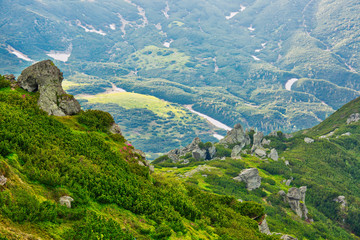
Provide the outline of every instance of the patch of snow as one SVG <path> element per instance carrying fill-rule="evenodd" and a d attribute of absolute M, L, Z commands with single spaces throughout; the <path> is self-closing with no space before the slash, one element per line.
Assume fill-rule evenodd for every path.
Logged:
<path fill-rule="evenodd" d="M 168 13 L 170 10 L 170 8 L 168 2 L 166 2 L 166 6 L 164 10 L 161 11 L 164 15 L 166 18 L 166 19 L 170 19 L 168 18 L 170 17 Z"/>
<path fill-rule="evenodd" d="M 214 72 L 217 73 L 219 69 L 218 65 L 217 64 L 216 57 L 213 58 L 214 64 Z"/>
<path fill-rule="evenodd" d="M 122 24 L 121 28 L 120 26 L 120 30 L 121 30 L 123 34 L 122 36 L 123 38 L 126 34 L 126 30 L 125 29 L 127 25 L 131 25 L 129 21 L 125 20 L 121 14 L 119 13 L 117 14 L 120 19 L 120 20 Z"/>
<path fill-rule="evenodd" d="M 26 55 L 12 47 L 13 46 L 8 45 L 6 49 L 9 53 L 14 55 L 23 60 L 30 62 L 34 62 L 35 61 L 31 59 Z"/>
<path fill-rule="evenodd" d="M 263 50 L 261 49 L 256 49 L 255 52 L 257 52 L 257 53 Z"/>
<path fill-rule="evenodd" d="M 168 42 L 164 42 L 163 44 L 166 48 L 170 48 L 171 43 L 175 40 L 172 39 Z"/>
<path fill-rule="evenodd" d="M 71 56 L 72 50 L 72 45 L 71 43 L 67 50 L 63 51 L 56 51 L 52 50 L 46 54 L 48 56 L 56 60 L 64 62 L 67 62 L 70 56 Z"/>
<path fill-rule="evenodd" d="M 240 11 L 242 12 L 247 8 L 245 6 L 241 5 L 240 6 Z"/>
<path fill-rule="evenodd" d="M 107 34 L 101 30 L 97 30 L 91 25 L 85 24 L 85 26 L 83 25 L 82 24 L 80 20 L 76 20 L 77 27 L 78 26 L 82 28 L 87 32 L 95 33 L 100 35 L 104 36 Z"/>
<path fill-rule="evenodd" d="M 251 24 L 248 28 L 249 31 L 251 32 L 255 31 L 255 27 L 254 29 Z"/>
<path fill-rule="evenodd" d="M 155 28 L 160 31 L 162 30 L 162 28 L 161 23 L 156 23 L 158 24 L 154 24 Z"/>
<path fill-rule="evenodd" d="M 220 140 L 224 138 L 224 136 L 217 134 L 213 134 L 213 135 L 216 139 Z"/>
<path fill-rule="evenodd" d="M 115 24 L 111 24 L 109 25 L 110 29 L 115 30 L 116 30 L 116 25 Z"/>
<path fill-rule="evenodd" d="M 219 128 L 223 129 L 227 131 L 230 131 L 232 128 L 206 115 L 196 111 L 192 109 L 192 105 L 185 105 L 185 109 L 186 108 L 190 111 L 204 118 L 213 125 Z"/>
<path fill-rule="evenodd" d="M 143 20 L 143 23 L 139 26 L 142 27 L 146 27 L 144 26 L 148 25 L 149 22 L 146 16 L 146 12 L 145 11 L 142 7 L 138 6 L 137 5 L 138 12 L 139 10 L 138 15 L 142 16 Z"/>
<path fill-rule="evenodd" d="M 267 43 L 266 41 L 265 43 L 263 43 L 261 44 L 262 48 L 266 48 L 265 47 Z"/>
<path fill-rule="evenodd" d="M 252 54 L 252 58 L 257 61 L 259 61 L 261 60 L 257 57 L 253 55 Z"/>
<path fill-rule="evenodd" d="M 291 88 L 294 83 L 298 81 L 298 79 L 297 78 L 293 78 L 289 80 L 288 80 L 285 85 L 286 90 L 291 91 Z"/>
<path fill-rule="evenodd" d="M 230 14 L 231 15 L 224 17 L 228 20 L 232 18 L 238 14 L 240 12 L 231 12 Z"/>

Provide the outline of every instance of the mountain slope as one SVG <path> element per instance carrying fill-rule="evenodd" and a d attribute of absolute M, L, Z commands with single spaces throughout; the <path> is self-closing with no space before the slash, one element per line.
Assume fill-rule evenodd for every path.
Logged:
<path fill-rule="evenodd" d="M 144 0 L 124 1 L 107 0 L 102 2 L 94 1 L 4 1 L 0 2 L 0 7 L 5 13 L 0 19 L 0 27 L 3 34 L 0 39 L 1 68 L 3 73 L 19 73 L 22 68 L 50 56 L 58 61 L 72 85 L 68 90 L 74 95 L 83 93 L 96 94 L 111 87 L 110 82 L 128 91 L 151 95 L 177 104 L 194 104 L 193 108 L 230 126 L 240 122 L 247 127 L 255 127 L 267 133 L 276 130 L 290 132 L 311 127 L 319 123 L 341 106 L 359 95 L 359 52 L 356 44 L 360 34 L 357 23 L 360 5 L 356 0 L 346 1 L 314 0 L 302 1 L 278 0 L 270 2 L 265 0 L 245 0 L 241 2 L 211 0 L 195 1 L 172 1 L 158 0 L 150 3 Z M 161 153 L 146 147 L 152 142 L 147 140 L 136 145 L 153 155 Z M 135 134 L 125 129 L 124 133 L 128 138 Z M 194 130 L 192 136 L 185 140 L 185 145 L 191 142 Z M 169 144 L 165 152 L 174 146 Z M 108 102 L 107 108 L 114 107 Z M 212 134 L 206 133 L 209 140 Z M 151 117 L 151 113 L 146 113 L 147 117 Z M 301 79 L 294 82 L 290 79 Z M 104 106 L 91 106 L 99 108 Z"/>
<path fill-rule="evenodd" d="M 157 174 L 150 175 L 149 165 L 139 152 L 118 133 L 113 135 L 108 129 L 114 121 L 109 113 L 98 111 L 82 111 L 79 115 L 59 117 L 50 116 L 37 106 L 39 93 L 30 93 L 21 89 L 0 76 L 0 173 L 1 177 L 0 208 L 1 221 L 0 226 L 1 239 L 160 239 L 274 239 L 259 232 L 257 221 L 250 219 L 261 218 L 265 212 L 262 206 L 253 202 L 238 203 L 234 198 L 206 193 L 191 185 L 175 181 L 170 181 Z M 59 201 L 69 205 L 70 209 L 61 205 Z"/>

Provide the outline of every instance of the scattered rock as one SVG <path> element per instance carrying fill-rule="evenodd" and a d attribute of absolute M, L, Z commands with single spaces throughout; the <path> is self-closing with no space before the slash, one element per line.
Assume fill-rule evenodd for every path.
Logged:
<path fill-rule="evenodd" d="M 334 135 L 335 131 L 335 130 L 325 135 L 319 137 L 319 139 L 328 139 L 332 136 Z"/>
<path fill-rule="evenodd" d="M 73 115 L 77 114 L 81 111 L 81 107 L 77 100 L 71 95 L 66 94 L 61 85 L 62 84 L 63 76 L 62 72 L 55 66 L 53 62 L 49 60 L 38 62 L 22 71 L 21 75 L 18 78 L 18 83 L 20 87 L 30 92 L 34 92 L 39 91 L 40 95 L 38 102 L 39 107 L 45 111 L 50 115 L 60 116 Z"/>
<path fill-rule="evenodd" d="M 122 133 L 119 125 L 115 123 L 113 123 L 110 128 L 110 130 L 109 128 L 110 133 L 114 134 L 118 134 L 122 135 Z"/>
<path fill-rule="evenodd" d="M 338 196 L 338 197 L 334 199 L 334 201 L 339 203 L 341 204 L 340 207 L 341 210 L 344 211 L 346 210 L 346 206 L 347 204 L 345 196 Z"/>
<path fill-rule="evenodd" d="M 278 153 L 276 150 L 276 149 L 273 148 L 268 156 L 270 158 L 275 161 L 278 161 L 279 158 Z"/>
<path fill-rule="evenodd" d="M 358 113 L 353 113 L 355 114 L 351 114 L 349 118 L 347 120 L 347 124 L 350 124 L 354 122 L 358 122 L 360 119 L 360 114 Z"/>
<path fill-rule="evenodd" d="M 307 219 L 308 221 L 307 213 L 308 215 L 308 210 L 305 204 L 305 195 L 307 188 L 306 186 L 303 186 L 299 188 L 294 187 L 289 189 L 288 193 L 286 195 L 284 191 L 280 191 L 278 194 L 284 197 L 284 201 L 288 203 L 293 211 L 301 218 L 304 217 L 306 221 Z"/>
<path fill-rule="evenodd" d="M 232 149 L 231 156 L 233 159 L 241 159 L 242 149 L 243 148 L 239 145 L 237 145 Z"/>
<path fill-rule="evenodd" d="M 260 148 L 258 148 L 255 150 L 255 154 L 260 157 L 262 158 L 267 156 L 266 151 Z"/>
<path fill-rule="evenodd" d="M 259 230 L 260 232 L 268 235 L 272 235 L 272 233 L 271 233 L 266 220 L 266 214 L 265 217 L 263 220 L 259 225 Z"/>
<path fill-rule="evenodd" d="M 3 175 L 1 175 L 0 178 L 0 185 L 3 186 L 6 184 L 7 180 L 7 178 Z"/>
<path fill-rule="evenodd" d="M 242 146 L 242 148 L 246 145 L 250 144 L 250 140 L 249 136 L 245 133 L 241 125 L 242 124 L 236 124 L 232 130 L 228 132 L 226 136 L 222 139 L 220 141 L 221 144 L 236 144 Z"/>
<path fill-rule="evenodd" d="M 269 145 L 271 142 L 271 140 L 268 140 L 264 138 L 262 141 L 262 145 L 264 146 L 265 145 Z"/>
<path fill-rule="evenodd" d="M 261 177 L 259 176 L 259 172 L 257 168 L 251 168 L 249 169 L 244 169 L 237 177 L 233 178 L 234 180 L 239 181 L 243 181 L 246 183 L 248 191 L 249 190 L 253 190 L 259 188 L 261 184 Z"/>
<path fill-rule="evenodd" d="M 65 205 L 67 208 L 71 208 L 71 202 L 75 200 L 69 196 L 63 196 L 61 197 L 60 197 L 59 201 L 61 205 Z"/>
<path fill-rule="evenodd" d="M 306 137 L 304 139 L 305 143 L 313 143 L 314 141 L 314 139 Z"/>
<path fill-rule="evenodd" d="M 14 75 L 12 74 L 8 74 L 10 75 L 4 75 L 4 78 L 12 83 L 15 83 L 16 81 L 16 79 Z"/>
<path fill-rule="evenodd" d="M 293 237 L 289 235 L 284 235 L 279 239 L 286 240 L 298 240 L 298 239 Z"/>

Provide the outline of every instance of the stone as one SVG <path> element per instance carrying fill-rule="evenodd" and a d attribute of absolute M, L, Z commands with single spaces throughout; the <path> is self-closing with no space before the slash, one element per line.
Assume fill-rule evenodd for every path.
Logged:
<path fill-rule="evenodd" d="M 0 178 L 0 185 L 3 186 L 7 183 L 7 178 L 3 175 L 1 175 Z"/>
<path fill-rule="evenodd" d="M 66 93 L 61 86 L 63 78 L 63 74 L 54 64 L 51 60 L 46 60 L 34 64 L 22 71 L 21 75 L 18 78 L 18 83 L 20 87 L 30 92 L 35 92 L 39 91 L 40 94 L 38 102 L 39 107 L 50 115 L 60 116 L 73 115 L 77 114 L 81 111 L 81 107 L 77 100 L 73 96 Z"/>
<path fill-rule="evenodd" d="M 283 134 L 286 139 L 289 139 L 293 137 L 293 136 L 294 135 L 285 133 Z"/>
<path fill-rule="evenodd" d="M 114 134 L 118 134 L 122 135 L 122 133 L 119 125 L 115 123 L 113 123 L 110 127 L 109 132 L 110 130 L 110 133 Z"/>
<path fill-rule="evenodd" d="M 283 236 L 279 239 L 286 240 L 298 240 L 298 239 L 293 237 L 289 235 L 281 235 Z"/>
<path fill-rule="evenodd" d="M 290 186 L 290 185 L 292 181 L 293 180 L 290 179 L 286 180 L 285 184 L 286 186 Z"/>
<path fill-rule="evenodd" d="M 213 144 L 211 147 L 207 149 L 208 157 L 207 155 L 208 159 L 208 160 L 213 159 L 215 156 L 216 152 L 216 148 Z"/>
<path fill-rule="evenodd" d="M 314 141 L 314 139 L 306 137 L 304 139 L 305 143 L 313 143 Z"/>
<path fill-rule="evenodd" d="M 235 145 L 237 146 L 234 146 L 233 150 L 232 148 L 231 157 L 234 159 L 241 159 L 242 149 L 243 148 L 239 145 Z"/>
<path fill-rule="evenodd" d="M 274 131 L 272 132 L 267 136 L 278 137 L 277 131 Z"/>
<path fill-rule="evenodd" d="M 266 151 L 260 148 L 257 148 L 254 153 L 258 156 L 262 158 L 267 156 Z"/>
<path fill-rule="evenodd" d="M 355 114 L 351 114 L 349 118 L 347 120 L 347 124 L 352 124 L 350 123 L 358 122 L 360 119 L 360 114 L 358 113 L 353 113 Z"/>
<path fill-rule="evenodd" d="M 261 184 L 261 177 L 259 176 L 259 172 L 257 168 L 250 168 L 248 169 L 244 169 L 237 177 L 233 178 L 233 179 L 237 181 L 241 181 L 245 182 L 247 186 L 246 186 L 249 191 L 259 188 Z"/>
<path fill-rule="evenodd" d="M 285 163 L 286 166 L 289 166 L 290 164 L 288 160 L 286 160 Z"/>
<path fill-rule="evenodd" d="M 275 161 L 278 161 L 279 158 L 278 153 L 276 150 L 277 149 L 272 148 L 274 149 L 271 149 L 271 151 L 268 156 L 270 158 Z"/>
<path fill-rule="evenodd" d="M 305 195 L 307 188 L 306 186 L 303 186 L 299 188 L 294 187 L 289 189 L 288 193 L 286 195 L 286 202 L 289 203 L 289 204 L 291 208 L 300 218 L 304 217 L 306 221 L 308 219 L 307 214 L 308 214 L 308 210 L 305 204 Z"/>
<path fill-rule="evenodd" d="M 12 74 L 8 74 L 10 75 L 4 75 L 4 78 L 12 83 L 15 83 L 16 81 L 16 79 L 14 75 Z"/>
<path fill-rule="evenodd" d="M 264 138 L 262 141 L 262 145 L 264 146 L 265 145 L 269 145 L 271 142 L 271 140 L 268 140 Z"/>
<path fill-rule="evenodd" d="M 146 166 L 142 161 L 138 161 L 138 165 L 145 167 Z"/>
<path fill-rule="evenodd" d="M 146 154 L 142 151 L 138 149 L 134 149 L 133 152 L 139 155 L 142 159 L 146 160 Z M 147 167 L 149 164 L 146 164 Z"/>
<path fill-rule="evenodd" d="M 71 202 L 75 200 L 69 196 L 63 196 L 61 197 L 60 197 L 59 201 L 61 205 L 65 205 L 67 208 L 71 208 Z"/>
<path fill-rule="evenodd" d="M 250 144 L 250 140 L 249 136 L 245 133 L 241 125 L 242 124 L 236 124 L 232 130 L 230 130 L 224 138 L 220 140 L 220 144 L 235 144 L 239 145 L 243 147 L 249 144 Z"/>
<path fill-rule="evenodd" d="M 206 158 L 206 150 L 203 150 L 199 148 L 192 151 L 192 156 L 197 160 L 205 160 Z"/>
<path fill-rule="evenodd" d="M 262 147 L 262 145 L 261 144 L 264 137 L 264 134 L 261 132 L 256 132 L 253 136 L 253 147 Z"/>
<path fill-rule="evenodd" d="M 152 174 L 154 171 L 154 165 L 150 165 L 149 168 L 149 170 Z"/>
<path fill-rule="evenodd" d="M 272 235 L 272 233 L 271 233 L 266 220 L 266 214 L 265 217 L 261 223 L 259 223 L 258 228 L 259 226 L 259 231 L 262 233 L 269 235 Z"/>
<path fill-rule="evenodd" d="M 340 203 L 340 207 L 341 211 L 345 212 L 344 211 L 346 210 L 346 206 L 347 204 L 345 196 L 339 196 L 336 198 L 332 200 L 339 203 Z"/>
<path fill-rule="evenodd" d="M 342 136 L 350 136 L 352 134 L 349 132 L 347 132 L 341 135 Z"/>

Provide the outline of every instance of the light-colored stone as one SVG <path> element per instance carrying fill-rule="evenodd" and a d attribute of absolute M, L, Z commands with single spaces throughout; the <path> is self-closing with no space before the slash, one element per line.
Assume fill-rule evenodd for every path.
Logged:
<path fill-rule="evenodd" d="M 278 153 L 276 150 L 276 149 L 273 148 L 268 156 L 270 158 L 275 161 L 278 161 L 279 158 Z"/>
<path fill-rule="evenodd" d="M 258 156 L 262 158 L 267 156 L 266 151 L 260 148 L 257 148 L 254 153 Z"/>
<path fill-rule="evenodd" d="M 299 188 L 294 187 L 289 189 L 288 193 L 286 195 L 286 202 L 288 202 L 291 208 L 300 218 L 304 217 L 306 221 L 308 219 L 307 214 L 308 214 L 308 210 L 305 204 L 305 195 L 307 188 L 306 186 L 303 186 Z"/>
<path fill-rule="evenodd" d="M 266 220 L 266 215 L 262 222 L 257 226 L 259 226 L 259 230 L 260 232 L 268 235 L 272 235 L 272 233 L 271 233 Z"/>
<path fill-rule="evenodd" d="M 306 137 L 304 139 L 305 143 L 313 143 L 314 141 L 314 139 Z"/>
<path fill-rule="evenodd" d="M 110 128 L 110 130 L 109 128 L 110 133 L 114 134 L 118 134 L 122 135 L 121 129 L 119 125 L 115 123 L 113 123 Z"/>
<path fill-rule="evenodd" d="M 298 239 L 293 237 L 289 235 L 284 235 L 279 239 L 286 240 L 298 240 Z"/>
<path fill-rule="evenodd" d="M 69 196 L 63 196 L 61 197 L 60 197 L 59 201 L 61 205 L 65 205 L 67 208 L 71 208 L 71 202 L 75 200 Z"/>
<path fill-rule="evenodd" d="M 3 175 L 1 175 L 0 178 L 0 185 L 3 186 L 7 183 L 7 178 Z"/>
<path fill-rule="evenodd" d="M 53 62 L 49 60 L 45 60 L 34 64 L 22 71 L 21 75 L 18 78 L 18 83 L 20 87 L 30 92 L 34 92 L 39 91 L 40 94 L 38 102 L 39 107 L 50 115 L 60 116 L 73 115 L 77 114 L 81 111 L 81 107 L 77 100 L 71 95 L 66 94 L 61 85 L 62 84 L 63 76 L 62 72 L 55 66 Z"/>
<path fill-rule="evenodd" d="M 248 169 L 244 169 L 237 177 L 233 178 L 234 180 L 238 181 L 242 181 L 246 183 L 248 191 L 249 190 L 253 190 L 259 188 L 261 184 L 261 176 L 260 178 L 258 169 L 254 168 L 250 168 Z"/>
<path fill-rule="evenodd" d="M 268 140 L 264 138 L 262 141 L 262 145 L 264 146 L 265 145 L 269 145 L 271 142 L 271 140 Z"/>
<path fill-rule="evenodd" d="M 293 180 L 290 179 L 286 180 L 285 184 L 286 186 L 290 186 L 290 185 L 292 181 Z"/>
<path fill-rule="evenodd" d="M 250 144 L 250 140 L 249 136 L 245 133 L 241 125 L 242 124 L 236 124 L 232 130 L 228 132 L 226 136 L 222 139 L 220 140 L 220 144 L 235 144 L 239 145 L 243 147 L 246 145 Z"/>
<path fill-rule="evenodd" d="M 197 160 L 205 160 L 206 158 L 206 150 L 203 150 L 199 148 L 196 149 L 192 151 L 192 156 Z"/>
<path fill-rule="evenodd" d="M 286 160 L 285 163 L 286 166 L 289 166 L 290 164 L 288 160 Z"/>
<path fill-rule="evenodd" d="M 231 156 L 233 159 L 241 159 L 242 150 L 242 146 L 238 145 L 237 145 L 232 149 Z"/>
<path fill-rule="evenodd" d="M 338 196 L 338 197 L 334 199 L 334 201 L 340 203 L 340 209 L 344 212 L 346 210 L 346 206 L 347 204 L 345 196 Z"/>
<path fill-rule="evenodd" d="M 355 114 L 351 114 L 349 118 L 347 120 L 347 124 L 352 124 L 350 123 L 358 122 L 360 119 L 360 114 L 358 113 L 353 113 Z"/>
<path fill-rule="evenodd" d="M 253 147 L 262 147 L 262 145 L 261 144 L 264 137 L 264 134 L 261 132 L 256 132 L 253 136 Z"/>

